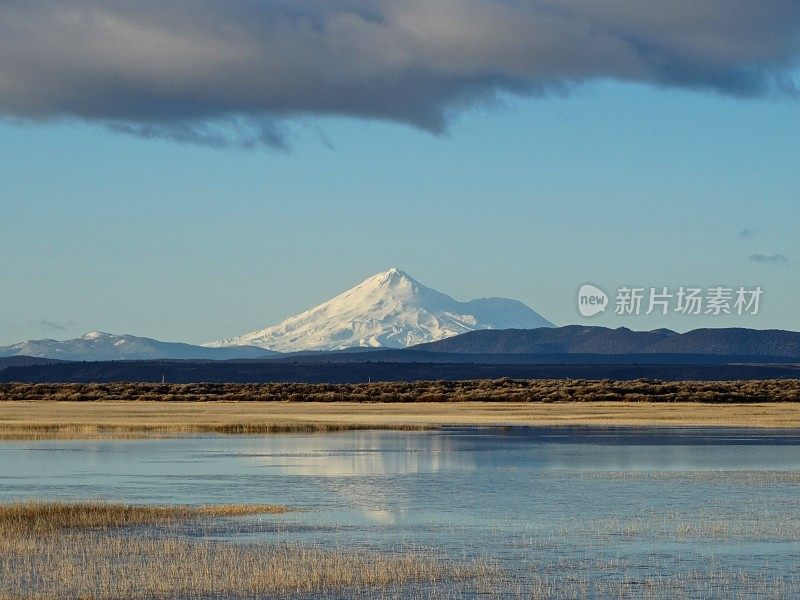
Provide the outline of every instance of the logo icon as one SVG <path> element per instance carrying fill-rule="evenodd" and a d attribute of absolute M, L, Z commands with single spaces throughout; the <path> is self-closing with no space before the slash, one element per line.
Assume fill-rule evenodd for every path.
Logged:
<path fill-rule="evenodd" d="M 608 295 L 601 289 L 591 284 L 583 284 L 579 290 L 578 295 L 578 308 L 581 315 L 585 317 L 590 317 L 605 311 L 609 301 Z"/>

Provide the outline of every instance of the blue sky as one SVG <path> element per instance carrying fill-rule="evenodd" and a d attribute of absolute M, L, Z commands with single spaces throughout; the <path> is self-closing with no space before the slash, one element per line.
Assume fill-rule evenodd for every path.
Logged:
<path fill-rule="evenodd" d="M 199 343 L 265 326 L 322 301 L 389 266 L 399 266 L 424 283 L 461 299 L 493 295 L 520 299 L 557 324 L 581 322 L 633 328 L 723 326 L 798 329 L 800 197 L 800 103 L 787 97 L 735 98 L 715 93 L 675 90 L 638 84 L 608 82 L 579 85 L 568 94 L 526 98 L 504 97 L 496 105 L 471 108 L 455 118 L 446 134 L 433 134 L 410 126 L 350 118 L 318 117 L 287 122 L 290 151 L 219 149 L 127 135 L 75 120 L 0 124 L 0 257 L 0 344 L 41 337 L 68 338 L 94 329 Z M 588 281 L 611 291 L 619 286 L 762 286 L 761 315 L 744 317 L 678 316 L 579 317 L 575 291 Z M 786 257 L 778 265 L 747 260 L 753 254 Z"/>

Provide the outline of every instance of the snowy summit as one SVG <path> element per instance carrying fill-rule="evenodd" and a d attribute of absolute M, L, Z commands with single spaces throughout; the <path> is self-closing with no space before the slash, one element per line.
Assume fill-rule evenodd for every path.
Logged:
<path fill-rule="evenodd" d="M 254 346 L 282 352 L 321 350 L 336 350 L 354 347 L 382 347 L 401 348 L 420 343 L 435 341 L 477 329 L 492 329 L 553 327 L 551 323 L 521 302 L 503 298 L 485 298 L 461 302 L 420 283 L 396 267 L 375 275 L 349 290 L 307 311 L 287 319 L 279 324 L 239 336 L 209 343 L 208 347 Z"/>

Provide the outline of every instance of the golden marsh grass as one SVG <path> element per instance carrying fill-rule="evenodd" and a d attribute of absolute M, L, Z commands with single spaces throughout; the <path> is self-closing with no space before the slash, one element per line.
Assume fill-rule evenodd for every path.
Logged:
<path fill-rule="evenodd" d="M 265 434 L 287 432 L 321 432 L 380 429 L 420 430 L 452 426 L 615 426 L 623 427 L 676 426 L 792 428 L 800 428 L 800 403 L 774 403 L 712 404 L 693 402 L 574 402 L 540 403 L 531 402 L 383 403 L 302 403 L 271 401 L 233 402 L 94 401 L 88 402 L 40 400 L 33 401 L 0 401 L 0 439 L 111 438 L 129 438 L 199 434 Z"/>
<path fill-rule="evenodd" d="M 122 527 L 163 524 L 180 521 L 262 514 L 280 514 L 290 511 L 288 507 L 267 504 L 241 505 L 234 504 L 201 506 L 175 505 L 156 506 L 148 505 L 133 505 L 95 501 L 74 502 L 29 500 L 0 505 L 0 535 L 35 534 L 49 533 L 71 529 L 82 529 L 103 530 Z"/>
<path fill-rule="evenodd" d="M 125 536 L 102 536 L 90 534 L 63 534 L 31 538 L 0 539 L 0 596 L 38 599 L 61 598 L 99 599 L 144 598 L 152 599 L 213 597 L 217 598 L 242 597 L 271 594 L 306 594 L 345 589 L 360 589 L 420 583 L 434 584 L 439 581 L 480 577 L 488 570 L 480 565 L 458 566 L 421 553 L 405 553 L 394 555 L 379 555 L 349 551 L 330 551 L 298 546 L 279 546 Z"/>
<path fill-rule="evenodd" d="M 458 598 L 463 597 L 548 599 L 607 598 L 687 599 L 692 598 L 791 598 L 800 593 L 800 579 L 794 574 L 759 569 L 731 571 L 710 567 L 666 572 L 655 557 L 635 556 L 610 560 L 581 558 L 581 549 L 625 539 L 663 539 L 677 541 L 690 537 L 717 544 L 721 536 L 734 544 L 748 540 L 797 541 L 797 528 L 776 537 L 776 532 L 796 517 L 796 509 L 771 526 L 756 514 L 740 515 L 761 522 L 746 528 L 728 526 L 723 533 L 713 528 L 722 522 L 707 521 L 713 513 L 692 515 L 665 514 L 656 519 L 567 521 L 554 538 L 532 539 L 530 551 L 542 543 L 547 557 L 515 564 L 513 574 L 488 559 L 453 562 L 424 549 L 381 554 L 356 550 L 330 550 L 298 545 L 213 540 L 186 536 L 184 530 L 168 528 L 179 521 L 245 515 L 261 511 L 260 506 L 232 505 L 197 507 L 150 506 L 144 507 L 98 503 L 30 502 L 0 505 L 0 597 L 4 600 L 93 600 L 130 599 L 324 597 L 337 598 Z M 134 527 L 143 524 L 168 524 L 158 532 Z M 51 521 L 49 525 L 39 526 L 39 520 Z"/>
<path fill-rule="evenodd" d="M 50 599 L 61 598 L 88 600 L 131 598 L 153 599 L 215 597 L 231 598 L 294 594 L 317 594 L 335 590 L 366 590 L 419 583 L 433 585 L 443 581 L 489 577 L 494 568 L 482 563 L 455 564 L 422 552 L 408 552 L 393 554 L 326 550 L 310 547 L 188 539 L 177 535 L 150 535 L 119 529 L 138 525 L 173 523 L 192 519 L 239 516 L 266 512 L 279 513 L 286 509 L 269 505 L 230 505 L 197 507 L 151 506 L 131 506 L 99 503 L 29 502 L 0 506 L 0 598 Z"/>

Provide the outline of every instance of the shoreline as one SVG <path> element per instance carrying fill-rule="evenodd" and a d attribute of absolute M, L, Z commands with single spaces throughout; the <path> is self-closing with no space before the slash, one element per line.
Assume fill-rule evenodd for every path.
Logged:
<path fill-rule="evenodd" d="M 245 402 L 127 401 L 35 401 L 0 401 L 0 440 L 154 438 L 207 434 L 238 435 L 265 435 L 279 433 L 310 433 L 367 430 L 433 430 L 446 427 L 504 427 L 527 426 L 552 427 L 613 427 L 660 428 L 667 427 L 750 428 L 800 430 L 800 403 L 785 402 L 730 404 L 687 402 L 662 403 L 605 401 L 545 403 L 522 402 L 445 402 L 393 403 L 249 401 Z"/>

